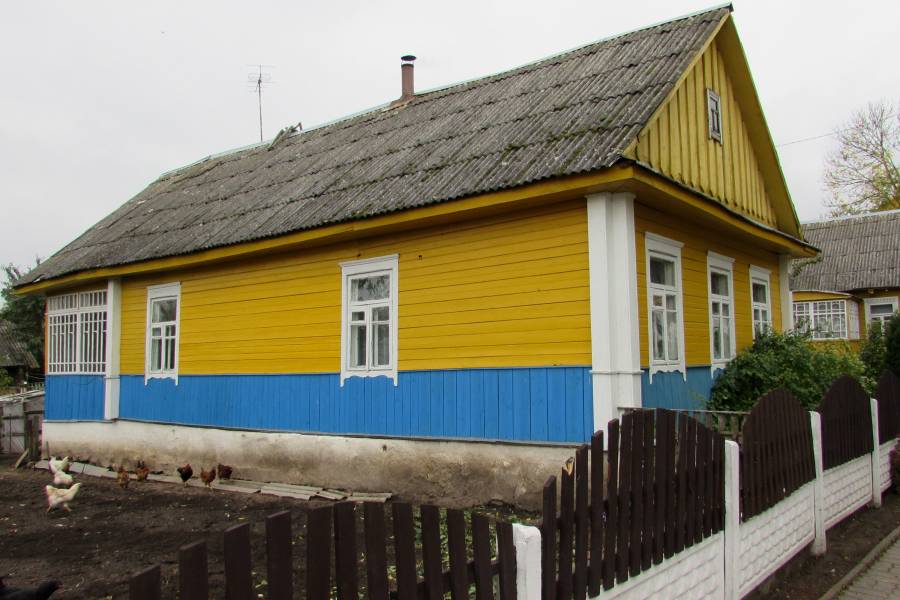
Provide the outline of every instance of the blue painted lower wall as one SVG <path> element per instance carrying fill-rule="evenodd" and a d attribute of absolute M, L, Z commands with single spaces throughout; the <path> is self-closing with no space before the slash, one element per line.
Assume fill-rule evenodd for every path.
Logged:
<path fill-rule="evenodd" d="M 643 371 L 642 378 L 642 403 L 644 407 L 651 408 L 684 409 L 703 409 L 706 402 L 709 398 L 713 380 L 709 366 L 687 367 L 687 381 L 680 372 L 668 373 L 654 373 L 652 384 L 647 370 Z"/>
<path fill-rule="evenodd" d="M 45 384 L 45 420 L 102 420 L 104 416 L 104 375 L 51 375 L 47 374 Z"/>
<path fill-rule="evenodd" d="M 154 379 L 145 384 L 143 376 L 121 377 L 120 418 L 127 419 L 240 428 L 373 435 L 572 442 L 584 442 L 590 439 L 592 424 L 591 388 L 588 367 L 550 367 L 544 368 L 486 369 L 400 372 L 397 387 L 386 377 L 348 379 L 340 387 L 338 374 L 181 376 L 178 381 Z"/>

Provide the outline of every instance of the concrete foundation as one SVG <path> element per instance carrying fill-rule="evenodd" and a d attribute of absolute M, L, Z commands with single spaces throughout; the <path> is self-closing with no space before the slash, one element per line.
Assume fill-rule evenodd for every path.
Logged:
<path fill-rule="evenodd" d="M 528 509 L 539 509 L 543 484 L 550 475 L 557 474 L 567 458 L 574 454 L 574 446 L 359 437 L 231 430 L 117 420 L 109 422 L 45 422 L 43 429 L 45 448 L 55 455 L 66 455 L 103 466 L 124 464 L 128 468 L 141 458 L 151 470 L 172 473 L 177 466 L 190 462 L 196 471 L 220 463 L 233 465 L 235 478 L 241 478 L 363 491 L 391 492 L 405 499 L 454 507 L 486 503 L 496 499 Z"/>

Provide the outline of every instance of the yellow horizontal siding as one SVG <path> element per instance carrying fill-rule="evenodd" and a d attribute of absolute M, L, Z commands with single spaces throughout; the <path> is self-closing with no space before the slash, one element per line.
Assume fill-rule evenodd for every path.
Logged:
<path fill-rule="evenodd" d="M 193 270 L 163 276 L 130 278 L 123 281 L 122 373 L 143 373 L 147 285 L 181 281 L 180 373 L 185 374 L 308 372 L 334 372 L 340 370 L 341 261 L 399 253 L 399 366 L 400 370 L 590 364 L 588 257 L 585 202 L 581 200 L 504 215 Z"/>
<path fill-rule="evenodd" d="M 770 226 L 777 226 L 776 215 L 767 192 L 763 175 L 754 152 L 747 125 L 718 43 L 714 42 L 705 51 L 654 120 L 647 125 L 628 154 L 677 181 L 717 199 L 728 207 Z M 707 110 L 707 87 L 720 95 L 722 110 L 722 143 L 709 138 Z"/>
<path fill-rule="evenodd" d="M 636 246 L 641 364 L 645 367 L 649 364 L 645 232 L 651 232 L 683 243 L 682 254 L 682 289 L 683 293 L 686 364 L 690 366 L 710 364 L 710 333 L 707 274 L 707 252 L 711 251 L 733 258 L 733 281 L 736 346 L 738 350 L 752 343 L 752 314 L 750 290 L 750 264 L 770 270 L 770 302 L 773 326 L 778 331 L 781 327 L 780 287 L 778 257 L 775 253 L 753 247 L 729 237 L 636 202 L 635 210 Z"/>
<path fill-rule="evenodd" d="M 843 293 L 822 291 L 796 291 L 792 293 L 792 300 L 797 301 L 831 300 L 834 299 L 838 300 L 843 299 L 847 299 L 848 295 Z"/>

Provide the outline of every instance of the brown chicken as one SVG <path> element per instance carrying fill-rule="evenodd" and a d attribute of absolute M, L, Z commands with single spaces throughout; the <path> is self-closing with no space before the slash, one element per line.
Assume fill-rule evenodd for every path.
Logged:
<path fill-rule="evenodd" d="M 208 488 L 211 488 L 211 484 L 216 478 L 216 469 L 212 468 L 208 470 L 201 468 L 200 478 Z"/>
<path fill-rule="evenodd" d="M 126 489 L 130 481 L 130 477 L 127 471 L 120 465 L 117 471 L 117 483 L 122 489 Z"/>
<path fill-rule="evenodd" d="M 231 477 L 233 469 L 231 466 L 222 464 L 221 463 L 217 465 L 218 476 L 220 480 L 229 480 Z"/>
<path fill-rule="evenodd" d="M 177 467 L 177 471 L 184 485 L 186 486 L 187 482 L 193 475 L 193 469 L 189 463 L 181 467 Z"/>
<path fill-rule="evenodd" d="M 135 472 L 137 482 L 138 481 L 146 481 L 150 472 L 149 468 L 147 468 L 143 460 L 139 460 L 136 467 Z"/>

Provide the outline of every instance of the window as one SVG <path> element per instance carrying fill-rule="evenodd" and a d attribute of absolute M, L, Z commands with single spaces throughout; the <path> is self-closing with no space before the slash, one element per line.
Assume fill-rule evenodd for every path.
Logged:
<path fill-rule="evenodd" d="M 47 357 L 49 373 L 59 374 L 88 373 L 103 374 L 106 369 L 107 291 L 99 290 L 47 297 L 48 321 Z"/>
<path fill-rule="evenodd" d="M 342 263 L 342 352 L 341 385 L 347 377 L 359 376 L 389 376 L 397 383 L 397 309 L 398 291 L 397 255 Z"/>
<path fill-rule="evenodd" d="M 647 259 L 647 273 L 650 376 L 659 371 L 667 372 L 680 371 L 686 377 L 684 353 L 682 296 L 681 287 L 681 243 L 647 232 L 645 236 Z"/>
<path fill-rule="evenodd" d="M 898 309 L 898 297 L 873 298 L 868 298 L 864 300 L 866 324 L 878 323 L 883 327 L 891 317 Z"/>
<path fill-rule="evenodd" d="M 154 378 L 172 378 L 177 382 L 178 364 L 178 339 L 180 311 L 180 283 L 168 284 L 148 287 L 146 347 L 145 381 Z"/>
<path fill-rule="evenodd" d="M 853 319 L 853 311 L 857 311 L 857 303 L 841 299 L 839 300 L 827 300 L 795 302 L 793 306 L 794 326 L 798 330 L 812 333 L 812 338 L 817 340 L 826 339 L 858 339 L 858 319 Z M 848 319 L 848 305 L 850 311 Z"/>
<path fill-rule="evenodd" d="M 707 102 L 708 114 L 709 138 L 722 143 L 723 139 L 722 132 L 722 112 L 720 96 L 713 89 L 707 89 Z"/>
<path fill-rule="evenodd" d="M 713 370 L 723 367 L 735 355 L 735 333 L 733 291 L 733 265 L 734 259 L 712 252 L 708 252 L 708 287 L 709 297 L 711 366 Z"/>
<path fill-rule="evenodd" d="M 751 265 L 750 270 L 751 294 L 751 304 L 753 332 L 753 338 L 772 329 L 771 305 L 770 296 L 770 271 L 762 268 Z"/>

